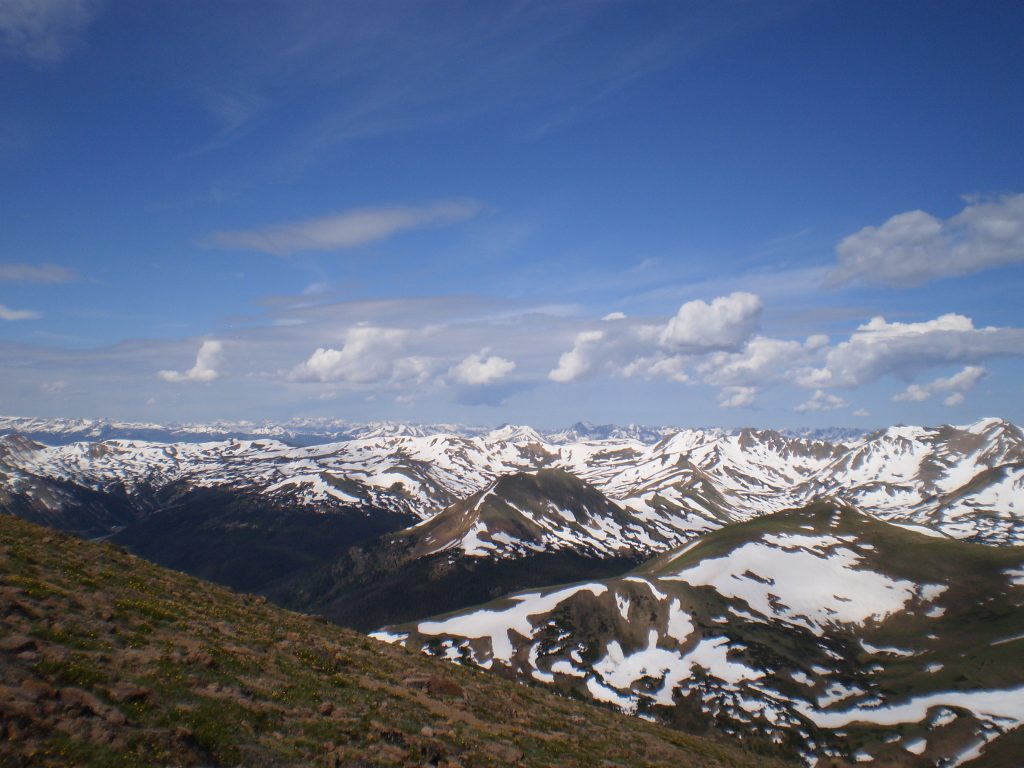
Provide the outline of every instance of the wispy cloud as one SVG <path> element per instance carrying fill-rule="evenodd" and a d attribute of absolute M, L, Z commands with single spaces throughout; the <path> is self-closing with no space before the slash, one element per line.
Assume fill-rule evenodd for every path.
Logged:
<path fill-rule="evenodd" d="M 819 390 L 816 390 L 811 398 L 795 407 L 795 411 L 800 413 L 829 411 L 836 410 L 847 407 L 848 403 L 842 398 L 836 395 Z"/>
<path fill-rule="evenodd" d="M 953 406 L 961 404 L 965 398 L 965 394 L 987 375 L 987 370 L 979 366 L 967 366 L 959 372 L 949 377 L 941 377 L 923 385 L 915 384 L 909 385 L 905 391 L 893 397 L 894 402 L 922 402 L 928 400 L 936 394 L 947 394 L 943 401 L 946 406 Z"/>
<path fill-rule="evenodd" d="M 12 309 L 0 303 L 0 319 L 8 321 L 14 321 L 32 319 L 36 319 L 41 317 L 40 313 L 30 310 L 20 310 Z"/>
<path fill-rule="evenodd" d="M 443 200 L 416 207 L 390 207 L 353 209 L 325 217 L 275 225 L 267 228 L 216 232 L 208 238 L 212 244 L 224 248 L 256 251 L 281 256 L 304 251 L 335 251 L 348 249 L 389 238 L 401 232 L 459 222 L 473 217 L 481 210 L 481 204 L 471 200 Z"/>
<path fill-rule="evenodd" d="M 101 8 L 100 0 L 3 0 L 0 4 L 0 52 L 11 58 L 26 59 L 36 64 L 47 65 L 59 64 L 69 53 Z"/>
<path fill-rule="evenodd" d="M 65 267 L 52 264 L 35 265 L 27 263 L 11 262 L 0 263 L 0 281 L 15 282 L 62 283 L 74 281 L 78 277 L 74 271 Z"/>
<path fill-rule="evenodd" d="M 757 392 L 756 387 L 740 386 L 730 386 L 722 389 L 719 394 L 718 401 L 719 406 L 723 408 L 734 408 L 749 407 L 753 405 Z"/>

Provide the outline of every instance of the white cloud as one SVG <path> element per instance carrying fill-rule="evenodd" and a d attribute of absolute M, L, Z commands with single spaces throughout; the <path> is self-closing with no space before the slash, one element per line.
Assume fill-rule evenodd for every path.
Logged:
<path fill-rule="evenodd" d="M 215 340 L 207 340 L 202 343 L 197 353 L 195 364 L 191 369 L 183 372 L 171 370 L 162 370 L 158 372 L 158 376 L 168 382 L 176 383 L 187 382 L 208 382 L 217 379 L 220 375 L 216 368 L 220 360 L 223 349 L 222 342 Z"/>
<path fill-rule="evenodd" d="M 752 405 L 757 393 L 757 388 L 748 386 L 730 386 L 722 389 L 719 394 L 718 403 L 720 407 L 727 408 L 748 407 Z"/>
<path fill-rule="evenodd" d="M 3 0 L 0 4 L 0 51 L 11 57 L 27 59 L 38 64 L 55 64 L 63 60 L 99 10 L 100 4 L 97 0 Z"/>
<path fill-rule="evenodd" d="M 7 262 L 0 264 L 0 281 L 13 282 L 61 283 L 73 281 L 76 277 L 75 272 L 67 268 L 52 264 L 35 265 L 26 263 Z"/>
<path fill-rule="evenodd" d="M 809 387 L 856 387 L 873 381 L 884 375 L 893 374 L 909 377 L 922 370 L 943 365 L 973 363 L 997 357 L 1024 356 L 1024 329 L 1001 327 L 975 328 L 971 319 L 963 315 L 945 314 L 933 320 L 916 323 L 887 323 L 883 317 L 877 317 L 857 329 L 848 340 L 829 350 L 822 367 L 802 372 L 795 378 L 799 384 Z"/>
<path fill-rule="evenodd" d="M 968 366 L 959 372 L 947 378 L 938 378 L 924 385 L 911 384 L 905 391 L 893 397 L 895 402 L 922 402 L 937 394 L 949 393 L 944 400 L 944 405 L 953 406 L 962 403 L 966 393 L 970 390 L 983 378 L 988 374 L 985 368 L 978 366 Z"/>
<path fill-rule="evenodd" d="M 42 314 L 31 310 L 18 310 L 12 309 L 0 303 L 0 319 L 8 321 L 14 321 L 30 319 L 38 319 Z"/>
<path fill-rule="evenodd" d="M 1024 262 L 1024 194 L 1014 194 L 968 204 L 961 212 L 944 221 L 920 210 L 897 214 L 878 227 L 868 226 L 842 240 L 837 247 L 838 264 L 826 281 L 834 286 L 857 281 L 873 285 L 906 286 L 918 285 L 933 279 L 970 273 L 1001 265 Z"/>
<path fill-rule="evenodd" d="M 292 381 L 340 382 L 358 386 L 365 385 L 408 383 L 423 383 L 429 379 L 435 369 L 435 361 L 430 357 L 403 354 L 411 332 L 403 329 L 361 325 L 348 329 L 341 349 L 318 347 L 306 361 L 293 368 L 288 377 Z"/>
<path fill-rule="evenodd" d="M 856 417 L 869 417 L 871 412 L 864 408 L 859 408 L 851 413 Z"/>
<path fill-rule="evenodd" d="M 560 355 L 557 367 L 549 372 L 548 377 L 553 381 L 562 383 L 572 381 L 579 378 L 590 370 L 600 355 L 600 344 L 605 338 L 605 333 L 601 331 L 585 331 L 578 334 L 575 339 L 573 349 Z"/>
<path fill-rule="evenodd" d="M 449 374 L 455 381 L 470 386 L 483 386 L 495 383 L 511 373 L 516 367 L 516 362 L 494 355 L 486 357 L 488 350 L 484 349 L 478 354 L 469 355 L 457 365 L 450 369 Z"/>
<path fill-rule="evenodd" d="M 480 204 L 474 201 L 448 200 L 415 207 L 366 208 L 350 210 L 326 217 L 282 224 L 262 229 L 223 231 L 212 234 L 209 240 L 215 245 L 226 248 L 258 251 L 275 255 L 284 255 L 304 251 L 333 251 L 346 249 L 385 239 L 403 231 L 452 223 L 471 218 L 479 212 Z"/>
<path fill-rule="evenodd" d="M 802 413 L 807 412 L 828 411 L 835 410 L 846 407 L 848 403 L 840 397 L 819 389 L 813 395 L 809 400 L 795 407 L 795 411 Z"/>
<path fill-rule="evenodd" d="M 762 309 L 762 303 L 758 296 L 745 292 L 735 292 L 723 297 L 716 298 L 709 304 L 699 299 L 684 303 L 662 331 L 659 341 L 662 346 L 670 349 L 696 351 L 739 348 L 756 331 Z"/>
<path fill-rule="evenodd" d="M 599 368 L 616 375 L 632 377 L 664 378 L 687 383 L 692 379 L 688 369 L 704 354 L 741 348 L 754 332 L 761 312 L 761 301 L 755 294 L 737 292 L 708 302 L 697 300 L 684 303 L 675 315 L 662 324 L 630 322 L 623 313 L 612 313 L 601 319 L 617 321 L 598 331 L 585 331 L 576 336 L 573 348 L 561 355 L 558 366 L 549 373 L 549 379 L 560 382 L 572 381 Z"/>
<path fill-rule="evenodd" d="M 682 383 L 689 383 L 691 379 L 687 369 L 692 362 L 691 356 L 666 356 L 659 353 L 651 356 L 637 358 L 619 369 L 618 373 L 627 378 L 635 376 L 644 376 L 648 378 L 663 378 Z"/>
<path fill-rule="evenodd" d="M 828 336 L 814 334 L 802 343 L 795 340 L 782 340 L 759 336 L 752 339 L 744 348 L 737 352 L 716 352 L 709 355 L 698 364 L 697 369 L 705 382 L 719 386 L 762 386 L 767 383 L 792 376 L 798 370 L 823 357 L 828 344 Z"/>

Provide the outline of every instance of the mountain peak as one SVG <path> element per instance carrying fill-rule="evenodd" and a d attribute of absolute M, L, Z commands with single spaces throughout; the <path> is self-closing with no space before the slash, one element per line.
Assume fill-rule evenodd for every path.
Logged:
<path fill-rule="evenodd" d="M 530 553 L 565 549 L 603 556 L 647 553 L 666 543 L 662 533 L 644 530 L 643 525 L 590 484 L 562 469 L 544 468 L 531 472 L 521 472 L 500 476 L 482 490 L 450 506 L 428 521 L 415 527 L 415 550 L 419 556 L 445 551 L 456 552 L 469 556 L 520 557 Z"/>

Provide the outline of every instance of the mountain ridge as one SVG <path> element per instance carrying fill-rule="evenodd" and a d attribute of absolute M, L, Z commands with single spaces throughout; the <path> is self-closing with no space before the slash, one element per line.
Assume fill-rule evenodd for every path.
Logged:
<path fill-rule="evenodd" d="M 668 547 L 732 522 L 835 496 L 879 518 L 937 527 L 954 537 L 1002 543 L 1022 543 L 1024 536 L 996 501 L 996 496 L 1018 498 L 1024 491 L 1019 475 L 989 473 L 993 468 L 1024 462 L 1024 431 L 1007 421 L 988 419 L 960 427 L 891 427 L 847 444 L 788 437 L 772 430 L 680 430 L 649 444 L 628 437 L 565 443 L 545 442 L 538 432 L 516 427 L 471 437 L 450 433 L 363 437 L 297 449 L 273 439 L 188 443 L 113 440 L 46 446 L 18 435 L 0 436 L 0 504 L 18 504 L 24 515 L 53 520 L 63 507 L 73 508 L 75 488 L 84 494 L 107 493 L 121 504 L 139 500 L 137 513 L 145 515 L 150 494 L 173 483 L 258 494 L 273 504 L 313 509 L 320 512 L 382 509 L 426 519 L 480 490 L 504 475 L 550 469 L 567 471 L 596 488 L 646 527 L 656 527 Z M 996 487 L 971 486 L 970 481 L 987 476 Z"/>

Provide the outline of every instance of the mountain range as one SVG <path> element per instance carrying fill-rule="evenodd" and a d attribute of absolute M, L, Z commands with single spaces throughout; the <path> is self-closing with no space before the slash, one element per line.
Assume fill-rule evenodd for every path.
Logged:
<path fill-rule="evenodd" d="M 616 546 L 650 554 L 729 523 L 833 497 L 881 519 L 933 528 L 956 538 L 987 543 L 1020 544 L 1013 506 L 1023 482 L 1024 434 L 1015 424 L 987 418 L 967 426 L 896 427 L 837 442 L 759 430 L 677 430 L 649 443 L 634 437 L 601 437 L 561 442 L 526 427 L 505 427 L 471 437 L 457 431 L 419 434 L 419 428 L 369 429 L 362 436 L 300 448 L 272 439 L 172 443 L 118 439 L 47 446 L 15 431 L 0 437 L 0 487 L 11 505 L 18 499 L 24 516 L 55 520 L 86 504 L 94 492 L 116 499 L 122 518 L 67 520 L 61 526 L 98 536 L 151 510 L 153 494 L 205 489 L 257 495 L 267 503 L 317 510 L 377 509 L 425 520 L 506 475 L 548 469 L 563 470 L 592 485 L 653 535 L 650 541 L 620 539 L 619 533 L 575 533 L 581 547 Z"/>
<path fill-rule="evenodd" d="M 92 538 L 106 538 L 161 564 L 243 590 L 403 645 L 692 731 L 725 731 L 762 751 L 821 765 L 1011 765 L 1023 719 L 1024 677 L 1017 662 L 1024 637 L 1024 431 L 1008 421 L 987 418 L 969 425 L 805 432 L 578 425 L 549 433 L 511 424 L 496 429 L 331 422 L 174 428 L 113 423 L 4 419 L 0 439 L 0 510 Z"/>

